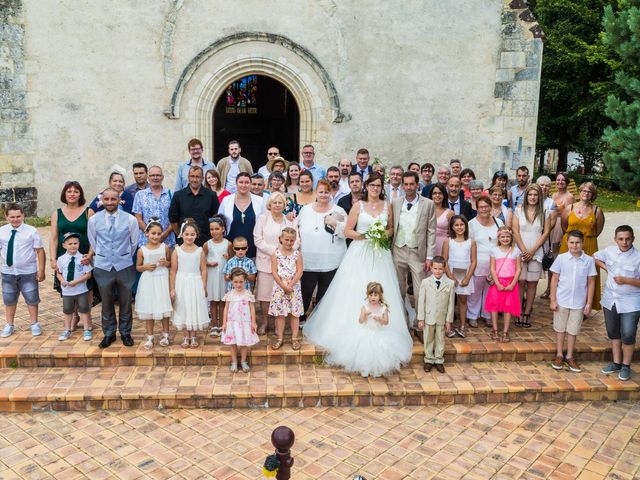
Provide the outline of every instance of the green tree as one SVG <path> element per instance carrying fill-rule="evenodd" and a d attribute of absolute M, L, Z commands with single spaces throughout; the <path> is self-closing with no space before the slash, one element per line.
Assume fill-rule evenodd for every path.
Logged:
<path fill-rule="evenodd" d="M 617 13 L 612 7 L 606 7 L 603 22 L 605 32 L 602 42 L 612 48 L 619 57 L 620 67 L 615 76 L 615 80 L 622 92 L 608 96 L 605 113 L 615 122 L 615 126 L 606 128 L 602 139 L 609 145 L 604 154 L 604 161 L 611 175 L 623 189 L 640 195 L 640 0 L 620 0 Z"/>
<path fill-rule="evenodd" d="M 579 152 L 584 159 L 585 170 L 590 169 L 600 156 L 600 138 L 605 127 L 613 122 L 603 114 L 607 96 L 615 86 L 608 48 L 601 42 L 603 8 L 616 0 L 537 0 L 528 2 L 546 36 L 543 58 L 537 139 L 537 151 L 543 152 L 549 149 L 557 149 L 559 153 L 558 171 L 566 170 L 568 151 Z"/>

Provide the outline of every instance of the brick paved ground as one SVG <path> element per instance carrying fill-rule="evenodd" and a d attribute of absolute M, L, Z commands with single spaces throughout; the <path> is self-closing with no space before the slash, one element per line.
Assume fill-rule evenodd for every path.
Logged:
<path fill-rule="evenodd" d="M 69 480 L 88 477 L 94 479 L 173 478 L 262 479 L 260 468 L 265 456 L 272 450 L 269 440 L 272 428 L 285 423 L 296 432 L 294 479 L 348 479 L 358 472 L 369 479 L 479 479 L 548 478 L 563 479 L 638 478 L 640 462 L 640 404 L 625 402 L 571 402 L 567 403 L 508 404 L 437 407 L 373 408 L 321 408 L 263 410 L 182 410 L 79 413 L 3 414 L 0 418 L 0 478 L 62 478 Z"/>

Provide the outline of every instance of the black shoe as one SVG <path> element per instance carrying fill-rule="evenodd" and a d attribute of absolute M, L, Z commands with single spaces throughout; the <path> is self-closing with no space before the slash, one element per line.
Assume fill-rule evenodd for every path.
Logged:
<path fill-rule="evenodd" d="M 121 335 L 121 339 L 123 344 L 128 347 L 130 347 L 134 345 L 134 341 L 130 334 L 125 334 L 127 335 Z"/>
<path fill-rule="evenodd" d="M 445 369 L 443 364 L 436 364 L 436 368 L 439 373 L 445 373 Z"/>
<path fill-rule="evenodd" d="M 430 372 L 433 367 L 433 364 L 429 363 L 425 363 L 424 366 L 424 371 L 426 372 Z"/>
<path fill-rule="evenodd" d="M 114 335 L 108 335 L 103 338 L 99 345 L 99 348 L 103 349 L 109 347 L 116 340 L 116 336 Z"/>

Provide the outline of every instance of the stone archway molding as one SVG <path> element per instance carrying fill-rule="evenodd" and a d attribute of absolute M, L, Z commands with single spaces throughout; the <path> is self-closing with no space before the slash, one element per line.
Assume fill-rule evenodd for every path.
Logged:
<path fill-rule="evenodd" d="M 315 56 L 306 48 L 284 36 L 265 32 L 242 32 L 224 37 L 214 42 L 195 56 L 183 70 L 172 93 L 170 104 L 164 113 L 169 119 L 180 119 L 181 106 L 186 88 L 189 82 L 203 64 L 213 56 L 230 47 L 249 42 L 260 42 L 273 44 L 288 50 L 304 61 L 320 79 L 326 92 L 332 113 L 334 123 L 340 123 L 350 118 L 341 111 L 339 97 L 335 86 L 328 73 Z M 295 71 L 286 72 L 287 68 L 281 63 L 265 58 L 260 58 L 258 62 L 255 57 L 248 56 L 246 62 L 239 61 L 225 67 L 226 73 L 235 70 L 236 76 L 230 75 L 224 75 L 232 80 L 239 75 L 256 73 L 269 75 L 287 85 L 295 96 L 299 106 L 305 100 L 295 91 L 302 92 L 293 85 L 298 84 L 301 80 Z M 217 71 L 215 75 L 220 75 L 222 71 Z"/>

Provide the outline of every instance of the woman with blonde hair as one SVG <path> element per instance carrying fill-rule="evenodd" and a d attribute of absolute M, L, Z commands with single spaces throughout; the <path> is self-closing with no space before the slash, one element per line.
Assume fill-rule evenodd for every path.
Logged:
<path fill-rule="evenodd" d="M 543 192 L 540 186 L 536 184 L 531 184 L 525 190 L 523 204 L 517 207 L 512 218 L 512 225 L 515 242 L 521 252 L 522 267 L 519 279 L 520 285 L 520 300 L 526 298 L 524 309 L 519 319 L 515 321 L 515 325 L 530 328 L 530 316 L 533 306 L 538 282 L 545 275 L 542 268 L 543 246 L 549 235 L 551 226 L 549 210 L 545 210 Z"/>
<path fill-rule="evenodd" d="M 258 322 L 258 335 L 265 335 L 268 323 L 268 310 L 272 295 L 274 281 L 271 269 L 271 258 L 279 245 L 279 238 L 283 229 L 294 227 L 293 223 L 283 214 L 286 202 L 285 196 L 280 192 L 273 192 L 266 200 L 266 211 L 257 218 L 253 233 L 254 242 L 257 248 L 256 257 L 256 267 L 258 271 L 256 291 L 256 300 L 260 302 L 261 314 Z M 299 242 L 296 241 L 294 248 L 297 248 Z"/>

